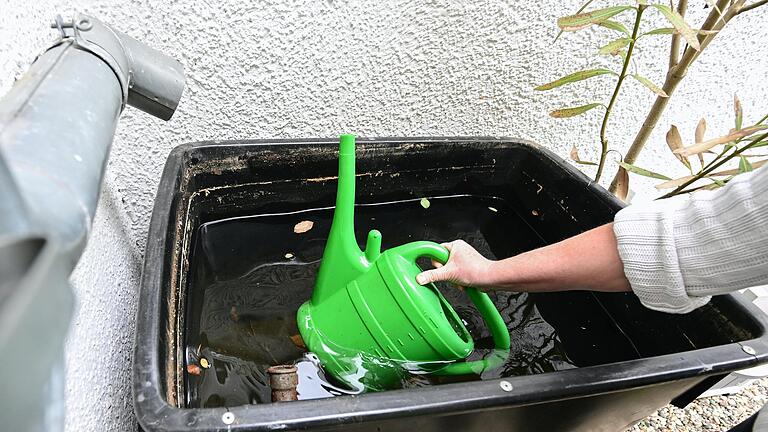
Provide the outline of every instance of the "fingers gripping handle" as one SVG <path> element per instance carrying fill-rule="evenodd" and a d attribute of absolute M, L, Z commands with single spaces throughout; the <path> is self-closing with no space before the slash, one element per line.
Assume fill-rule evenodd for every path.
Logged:
<path fill-rule="evenodd" d="M 466 287 L 466 292 L 486 323 L 494 341 L 495 349 L 493 354 L 488 358 L 481 360 L 469 362 L 454 363 L 439 370 L 438 374 L 453 375 L 476 373 L 478 374 L 487 369 L 495 368 L 505 361 L 510 347 L 510 336 L 504 320 L 488 295 L 472 287 Z M 444 246 L 431 242 L 417 242 L 417 246 L 414 250 L 415 254 L 411 258 L 428 257 L 443 264 L 447 263 L 449 258 L 449 251 Z"/>

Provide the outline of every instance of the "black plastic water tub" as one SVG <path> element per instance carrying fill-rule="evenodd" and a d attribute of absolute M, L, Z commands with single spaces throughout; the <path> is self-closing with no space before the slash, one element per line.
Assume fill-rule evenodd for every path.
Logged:
<path fill-rule="evenodd" d="M 168 158 L 153 211 L 141 285 L 133 375 L 135 411 L 142 429 L 149 431 L 237 430 L 494 431 L 620 431 L 670 401 L 683 406 L 730 371 L 752 366 L 768 358 L 765 316 L 738 295 L 717 296 L 710 304 L 687 315 L 664 314 L 645 309 L 631 293 L 613 294 L 578 291 L 544 294 L 493 293 L 492 298 L 509 324 L 513 347 L 506 366 L 476 379 L 435 382 L 384 392 L 269 404 L 262 366 L 296 358 L 302 351 L 287 341 L 296 307 L 307 299 L 330 220 L 336 189 L 337 140 L 277 141 L 205 142 L 178 146 Z M 439 241 L 462 237 L 490 257 L 503 258 L 571 236 L 610 221 L 622 204 L 559 158 L 532 143 L 502 138 L 359 139 L 357 171 L 357 240 L 372 227 L 383 231 L 384 247 L 419 239 Z M 446 295 L 473 332 L 480 356 L 487 334 L 481 324 L 473 325 L 472 309 L 459 291 L 447 288 Z M 190 375 L 185 367 L 200 355 L 210 359 L 212 367 Z M 292 224 L 307 219 L 315 223 L 310 232 L 296 234 Z"/>

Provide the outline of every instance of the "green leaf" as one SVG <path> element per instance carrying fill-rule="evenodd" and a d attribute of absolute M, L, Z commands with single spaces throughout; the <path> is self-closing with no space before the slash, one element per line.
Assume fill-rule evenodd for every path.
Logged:
<path fill-rule="evenodd" d="M 751 146 L 750 148 L 755 148 L 768 146 L 768 141 L 761 141 L 763 142 L 759 142 Z"/>
<path fill-rule="evenodd" d="M 742 156 L 740 156 L 739 168 L 739 172 L 742 173 L 753 171 L 753 167 L 752 165 L 746 157 Z"/>
<path fill-rule="evenodd" d="M 598 24 L 599 26 L 624 33 L 628 36 L 630 36 L 630 33 L 628 29 L 622 24 L 618 22 L 609 20 L 606 20 L 599 23 Z"/>
<path fill-rule="evenodd" d="M 595 0 L 587 0 L 576 12 L 576 14 L 579 14 Z M 561 29 L 556 36 L 553 42 L 557 42 L 557 41 L 564 31 Z"/>
<path fill-rule="evenodd" d="M 606 54 L 616 55 L 620 52 L 622 48 L 628 45 L 633 40 L 630 38 L 621 38 L 615 40 L 600 48 L 598 52 L 602 55 L 608 55 Z"/>
<path fill-rule="evenodd" d="M 684 20 L 682 16 L 677 12 L 673 10 L 668 6 L 659 4 L 653 4 L 652 6 L 659 10 L 665 17 L 683 37 L 693 49 L 700 51 L 700 45 L 697 38 L 697 32 L 692 29 Z"/>
<path fill-rule="evenodd" d="M 564 31 L 576 31 L 587 27 L 591 25 L 600 23 L 620 13 L 630 9 L 635 9 L 631 6 L 616 6 L 595 10 L 588 12 L 559 18 L 557 21 L 558 26 Z"/>
<path fill-rule="evenodd" d="M 596 76 L 607 74 L 618 75 L 614 72 L 607 69 L 591 69 L 589 70 L 583 70 L 565 76 L 555 81 L 535 87 L 535 90 L 540 91 L 548 90 L 567 84 L 584 80 Z"/>
<path fill-rule="evenodd" d="M 662 89 L 648 79 L 637 74 L 633 74 L 632 77 L 645 86 L 657 95 L 665 98 L 669 95 Z"/>
<path fill-rule="evenodd" d="M 556 118 L 564 118 L 576 116 L 584 113 L 598 106 L 603 105 L 600 103 L 591 103 L 586 105 L 575 107 L 565 108 L 557 110 L 550 112 L 549 116 Z"/>
<path fill-rule="evenodd" d="M 598 163 L 589 161 L 574 161 L 575 163 L 583 165 L 596 166 L 598 166 Z"/>
<path fill-rule="evenodd" d="M 677 33 L 677 30 L 674 28 L 660 28 L 649 31 L 643 34 L 643 36 L 652 35 L 669 35 Z"/>
<path fill-rule="evenodd" d="M 620 165 L 628 171 L 633 173 L 647 177 L 663 180 L 671 180 L 671 178 L 661 174 L 645 169 L 638 167 L 634 165 L 623 162 L 619 162 Z"/>
<path fill-rule="evenodd" d="M 428 209 L 429 208 L 431 204 L 429 200 L 426 198 L 421 198 L 420 203 L 420 204 L 424 209 Z"/>

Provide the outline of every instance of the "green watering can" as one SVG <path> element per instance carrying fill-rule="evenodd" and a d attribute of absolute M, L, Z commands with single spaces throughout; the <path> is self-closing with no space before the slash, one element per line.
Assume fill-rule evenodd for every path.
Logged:
<path fill-rule="evenodd" d="M 492 335 L 496 349 L 490 358 L 468 362 L 463 360 L 475 349 L 472 337 L 452 307 L 433 284 L 422 286 L 415 281 L 421 270 L 416 263 L 417 258 L 428 257 L 444 264 L 448 259 L 450 251 L 435 242 L 417 241 L 381 252 L 381 233 L 375 229 L 369 232 L 364 253 L 358 246 L 354 231 L 355 179 L 355 135 L 342 135 L 340 141 L 338 186 L 334 216 L 312 297 L 299 308 L 297 315 L 298 327 L 308 349 L 317 355 L 326 372 L 342 382 L 359 390 L 378 391 L 397 387 L 407 371 L 447 375 L 479 374 L 485 370 L 499 366 L 508 357 L 510 338 L 504 321 L 487 294 L 468 287 L 466 292 L 483 317 Z"/>

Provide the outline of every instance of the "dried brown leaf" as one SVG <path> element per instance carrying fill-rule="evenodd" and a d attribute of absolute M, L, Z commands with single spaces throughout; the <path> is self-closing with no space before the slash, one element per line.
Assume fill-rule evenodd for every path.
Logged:
<path fill-rule="evenodd" d="M 699 143 L 704 141 L 704 137 L 706 130 L 707 125 L 705 118 L 701 118 L 697 125 L 695 132 L 695 143 Z M 705 165 L 704 158 L 703 154 L 698 154 L 697 156 L 700 163 L 702 167 Z"/>
<path fill-rule="evenodd" d="M 580 158 L 577 147 L 574 145 L 571 150 L 570 153 L 570 159 L 579 164 L 586 165 L 592 165 L 596 167 L 597 163 L 588 161 L 584 161 Z"/>
<path fill-rule="evenodd" d="M 742 105 L 738 97 L 734 94 L 734 102 L 735 124 L 735 129 L 739 131 L 742 127 L 743 115 Z"/>
<path fill-rule="evenodd" d="M 726 135 L 706 141 L 681 149 L 675 151 L 675 153 L 687 156 L 704 152 L 717 145 L 728 143 L 733 141 L 753 134 L 761 130 L 768 128 L 766 125 L 758 125 L 736 130 L 732 130 Z"/>
<path fill-rule="evenodd" d="M 708 177 L 721 176 L 727 176 L 738 175 L 741 171 L 738 169 L 729 169 L 727 170 L 720 171 L 709 174 Z M 768 159 L 764 159 L 766 160 L 761 160 L 756 162 L 752 162 L 751 165 L 754 170 L 761 167 L 768 163 Z"/>
<path fill-rule="evenodd" d="M 680 149 L 684 147 L 679 131 L 675 125 L 672 125 L 666 135 L 666 141 L 670 149 L 673 153 L 676 158 L 685 166 L 689 169 L 691 168 L 690 162 L 686 157 L 679 154 L 674 153 L 675 151 Z"/>
<path fill-rule="evenodd" d="M 704 136 L 706 131 L 707 125 L 705 118 L 701 118 L 698 123 L 695 132 L 695 143 L 700 143 L 704 141 Z"/>
<path fill-rule="evenodd" d="M 197 364 L 188 364 L 186 368 L 188 374 L 196 376 L 198 376 L 201 374 L 202 370 Z"/>
<path fill-rule="evenodd" d="M 694 178 L 691 174 L 683 177 L 663 182 L 659 184 L 655 185 L 655 188 L 660 190 L 667 189 L 675 188 L 681 185 Z"/>
<path fill-rule="evenodd" d="M 572 161 L 578 162 L 581 160 L 579 156 L 577 147 L 574 145 L 573 145 L 571 150 L 570 151 L 570 157 Z"/>
<path fill-rule="evenodd" d="M 626 201 L 628 195 L 629 185 L 629 176 L 627 170 L 620 165 L 616 177 L 616 189 L 615 193 L 617 197 L 623 201 Z"/>

